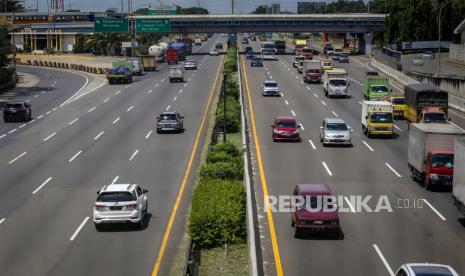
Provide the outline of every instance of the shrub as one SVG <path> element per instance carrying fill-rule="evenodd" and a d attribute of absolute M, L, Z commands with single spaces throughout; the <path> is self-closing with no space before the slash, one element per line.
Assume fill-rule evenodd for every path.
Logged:
<path fill-rule="evenodd" d="M 239 92 L 239 87 L 237 79 L 234 75 L 234 77 L 229 76 L 231 77 L 227 77 L 225 83 L 225 87 L 226 95 L 229 96 L 233 97 L 237 100 L 238 100 L 240 95 Z"/>
<path fill-rule="evenodd" d="M 226 162 L 218 162 L 216 163 L 208 163 L 202 166 L 200 170 L 200 178 L 213 178 L 229 180 L 243 180 L 243 167 L 236 163 Z"/>
<path fill-rule="evenodd" d="M 239 148 L 236 147 L 233 143 L 228 141 L 229 142 L 223 143 L 221 143 L 216 145 L 211 148 L 211 151 L 216 152 L 225 152 L 229 155 L 236 157 L 237 157 L 241 156 L 241 152 Z"/>
<path fill-rule="evenodd" d="M 244 242 L 247 234 L 245 225 L 246 213 L 245 207 L 246 205 L 246 197 L 244 187 L 242 181 L 236 181 L 212 179 L 202 179 L 194 191 L 192 201 L 192 207 L 190 215 L 189 233 L 196 245 L 203 249 L 216 247 L 225 244 L 230 244 L 240 242 Z"/>
<path fill-rule="evenodd" d="M 226 152 L 222 151 L 209 151 L 207 155 L 207 163 L 219 163 L 221 162 L 226 163 L 230 163 L 234 164 L 239 168 L 243 168 L 243 161 L 241 156 L 235 156 L 231 155 Z"/>
<path fill-rule="evenodd" d="M 240 129 L 241 116 L 240 111 L 240 106 L 236 99 L 231 97 L 227 97 L 226 102 L 226 131 L 232 133 L 238 132 Z M 223 100 L 220 100 L 218 107 L 216 119 L 216 125 L 221 128 L 223 127 L 224 117 L 224 105 Z"/>

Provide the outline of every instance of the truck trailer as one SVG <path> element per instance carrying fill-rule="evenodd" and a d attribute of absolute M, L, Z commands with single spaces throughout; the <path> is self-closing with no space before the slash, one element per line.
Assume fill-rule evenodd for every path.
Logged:
<path fill-rule="evenodd" d="M 455 202 L 456 206 L 458 207 L 461 212 L 465 215 L 465 138 L 455 138 L 454 156 L 454 160 L 453 183 L 452 192 Z"/>
<path fill-rule="evenodd" d="M 438 186 L 452 186 L 454 163 L 454 146 L 455 138 L 465 137 L 465 131 L 451 124 L 432 123 L 428 124 L 414 124 L 410 126 L 409 132 L 408 151 L 408 166 L 411 172 L 411 177 L 425 186 L 426 189 L 431 189 L 433 185 Z"/>

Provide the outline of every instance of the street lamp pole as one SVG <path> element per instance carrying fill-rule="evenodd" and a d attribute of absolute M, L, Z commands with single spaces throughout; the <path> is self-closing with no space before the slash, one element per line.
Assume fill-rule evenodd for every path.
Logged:
<path fill-rule="evenodd" d="M 437 75 L 439 76 L 441 69 L 441 30 L 441 16 L 442 10 L 447 4 L 451 3 L 451 1 L 447 1 L 439 8 L 438 21 L 438 54 L 437 71 Z"/>

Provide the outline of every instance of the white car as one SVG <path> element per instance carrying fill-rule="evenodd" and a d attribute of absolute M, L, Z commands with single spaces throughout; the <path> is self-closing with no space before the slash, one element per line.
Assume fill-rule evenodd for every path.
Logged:
<path fill-rule="evenodd" d="M 94 208 L 93 215 L 93 221 L 98 232 L 101 228 L 101 224 L 114 223 L 131 223 L 135 224 L 141 229 L 143 226 L 144 219 L 147 213 L 147 209 L 148 199 L 146 194 L 148 191 L 135 184 L 109 184 L 111 185 L 106 185 L 99 191 L 96 193 L 98 194 Z"/>
<path fill-rule="evenodd" d="M 447 265 L 428 263 L 409 263 L 401 266 L 396 273 L 395 276 L 414 276 L 427 275 L 448 276 L 460 276 L 451 266 Z"/>
<path fill-rule="evenodd" d="M 216 49 L 212 49 L 210 52 L 210 56 L 218 56 L 219 54 L 217 50 Z"/>

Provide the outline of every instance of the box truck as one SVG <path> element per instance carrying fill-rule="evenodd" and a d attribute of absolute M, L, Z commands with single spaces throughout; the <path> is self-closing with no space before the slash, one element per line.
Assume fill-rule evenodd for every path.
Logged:
<path fill-rule="evenodd" d="M 325 96 L 330 98 L 334 96 L 345 97 L 350 97 L 348 90 L 349 83 L 348 82 L 348 75 L 345 69 L 339 68 L 335 68 L 331 70 L 325 70 L 323 76 L 323 89 L 325 93 Z"/>
<path fill-rule="evenodd" d="M 455 202 L 460 211 L 465 215 L 465 138 L 456 138 L 455 142 L 454 157 L 453 185 L 452 192 Z"/>
<path fill-rule="evenodd" d="M 366 136 L 370 138 L 374 135 L 384 136 L 388 136 L 392 137 L 394 133 L 393 130 L 393 114 L 392 103 L 385 101 L 362 101 L 362 111 L 361 122 L 363 131 Z"/>
<path fill-rule="evenodd" d="M 408 147 L 408 165 L 411 172 L 411 177 L 415 180 L 425 185 L 425 189 L 431 189 L 433 185 L 452 186 L 454 163 L 454 146 L 455 138 L 464 137 L 465 131 L 451 124 L 432 123 L 428 124 L 414 124 L 410 124 Z"/>

